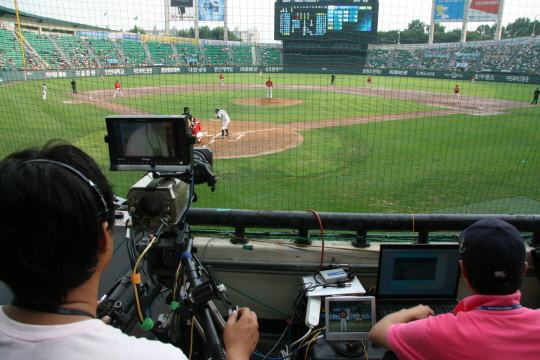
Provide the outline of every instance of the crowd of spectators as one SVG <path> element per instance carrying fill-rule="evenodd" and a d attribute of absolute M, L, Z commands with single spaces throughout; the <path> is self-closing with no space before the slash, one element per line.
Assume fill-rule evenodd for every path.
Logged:
<path fill-rule="evenodd" d="M 70 35 L 58 35 L 55 39 L 57 44 L 69 58 L 72 62 L 72 66 L 76 68 L 92 68 L 99 67 L 99 63 L 97 63 L 84 42 L 78 36 Z"/>
<path fill-rule="evenodd" d="M 282 61 L 282 50 L 279 46 L 257 45 L 206 45 L 149 41 L 100 38 L 83 38 L 73 35 L 24 31 L 24 47 L 26 66 L 30 69 L 54 69 L 165 65 L 280 65 Z M 478 71 L 484 69 L 535 72 L 540 71 L 540 44 L 523 44 L 519 45 L 496 45 L 418 48 L 406 49 L 402 47 L 370 49 L 367 56 L 367 67 L 442 70 L 452 70 L 458 69 Z M 0 27 L 0 39 L 3 45 L 0 55 L 0 70 L 23 69 L 19 38 L 16 33 Z"/>
<path fill-rule="evenodd" d="M 434 49 L 427 49 L 423 51 L 423 56 L 421 56 L 420 63 L 418 64 L 418 68 L 423 69 L 431 70 L 440 69 L 444 69 L 449 60 L 453 50 L 446 48 L 436 48 Z"/>
<path fill-rule="evenodd" d="M 378 49 L 373 49 L 368 52 L 368 67 L 371 67 L 384 68 L 387 66 L 391 53 L 394 50 Z"/>
<path fill-rule="evenodd" d="M 422 50 L 415 49 L 417 50 L 412 50 L 408 51 L 404 50 L 397 50 L 394 55 L 393 62 L 394 66 L 401 68 L 418 68 L 418 64 L 421 57 Z"/>
<path fill-rule="evenodd" d="M 124 40 L 120 39 L 117 43 L 122 50 L 119 52 L 123 52 L 123 58 L 122 56 L 123 63 L 127 66 L 142 66 L 149 65 L 149 61 L 142 41 L 134 40 Z"/>
<path fill-rule="evenodd" d="M 540 44 L 530 44 L 524 46 L 517 54 L 515 59 L 512 64 L 512 68 L 516 70 L 530 72 L 540 72 Z"/>
<path fill-rule="evenodd" d="M 169 65 L 173 65 L 177 64 L 177 57 L 170 43 L 150 42 L 146 44 L 148 48 L 152 58 L 152 64 Z"/>
<path fill-rule="evenodd" d="M 228 51 L 228 47 L 223 45 L 204 45 L 205 56 L 206 60 L 206 64 L 211 65 L 227 65 L 231 64 L 230 57 Z"/>
<path fill-rule="evenodd" d="M 259 47 L 261 60 L 263 64 L 268 65 L 277 65 L 281 64 L 281 49 L 274 47 L 273 47 L 261 45 Z"/>
<path fill-rule="evenodd" d="M 526 44 L 524 45 L 501 45 L 467 46 L 447 48 L 433 48 L 404 50 L 400 49 L 372 49 L 368 51 L 368 67 L 385 68 L 383 67 L 426 69 L 433 70 L 454 70 L 458 68 L 465 70 L 479 70 L 483 69 L 500 70 L 510 70 L 532 72 L 538 72 L 540 68 L 540 44 Z"/>
<path fill-rule="evenodd" d="M 248 45 L 233 45 L 231 48 L 233 56 L 233 63 L 235 64 L 246 65 L 254 64 L 253 57 L 252 47 Z"/>

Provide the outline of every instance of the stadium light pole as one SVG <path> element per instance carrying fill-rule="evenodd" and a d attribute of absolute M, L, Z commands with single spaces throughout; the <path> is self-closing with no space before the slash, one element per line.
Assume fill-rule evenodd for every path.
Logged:
<path fill-rule="evenodd" d="M 467 38 L 467 34 L 468 16 L 469 1 L 464 1 L 463 17 L 462 21 L 463 21 L 462 25 L 461 42 L 466 42 Z"/>
<path fill-rule="evenodd" d="M 434 36 L 435 18 L 435 14 L 436 0 L 432 0 L 432 4 L 430 20 L 430 27 L 428 40 L 428 44 L 433 44 L 434 40 Z"/>
<path fill-rule="evenodd" d="M 495 40 L 499 40 L 501 39 L 502 27 L 502 18 L 504 6 L 504 0 L 500 0 L 499 7 L 499 8 L 495 33 Z"/>
<path fill-rule="evenodd" d="M 223 27 L 224 33 L 224 41 L 228 41 L 228 30 L 227 11 L 227 4 L 228 6 L 227 0 L 224 0 L 224 23 Z"/>
<path fill-rule="evenodd" d="M 164 0 L 165 10 L 165 36 L 170 36 L 170 10 L 169 6 L 170 6 L 169 0 Z"/>
<path fill-rule="evenodd" d="M 23 70 L 26 71 L 27 69 L 27 64 L 25 56 L 23 39 L 23 35 L 21 29 L 21 23 L 19 15 L 18 6 L 17 0 L 14 0 L 15 11 L 16 15 L 17 24 L 19 40 L 20 50 L 21 48 L 21 54 L 23 66 Z M 25 75 L 26 77 L 26 72 Z"/>

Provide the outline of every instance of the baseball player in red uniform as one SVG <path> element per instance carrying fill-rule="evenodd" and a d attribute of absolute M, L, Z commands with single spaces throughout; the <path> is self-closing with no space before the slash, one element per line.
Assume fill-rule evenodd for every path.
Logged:
<path fill-rule="evenodd" d="M 123 99 L 123 94 L 121 89 L 121 85 L 118 80 L 117 80 L 115 84 L 115 92 L 113 97 L 116 98 L 116 97 L 119 92 L 122 97 Z"/>
<path fill-rule="evenodd" d="M 219 78 L 220 79 L 220 83 L 223 87 L 225 79 L 225 78 L 223 74 L 221 74 Z"/>
<path fill-rule="evenodd" d="M 196 143 L 201 143 L 203 135 L 201 131 L 202 130 L 202 126 L 198 119 L 199 118 L 193 118 L 190 127 L 191 134 L 196 136 Z"/>
<path fill-rule="evenodd" d="M 454 89 L 454 103 L 460 103 L 460 90 L 457 84 L 456 87 Z"/>
<path fill-rule="evenodd" d="M 342 310 L 339 315 L 340 319 L 341 326 L 340 327 L 341 331 L 347 331 L 347 325 L 348 315 L 346 311 L 344 310 Z"/>
<path fill-rule="evenodd" d="M 369 88 L 371 87 L 371 81 L 372 81 L 371 77 L 368 77 L 366 87 Z"/>
<path fill-rule="evenodd" d="M 230 122 L 230 118 L 227 112 L 224 110 L 218 108 L 216 109 L 215 110 L 215 116 L 216 118 L 220 118 L 222 120 L 221 129 L 222 134 L 221 139 L 223 139 L 227 136 L 229 136 L 228 126 Z"/>
<path fill-rule="evenodd" d="M 266 85 L 267 89 L 267 98 L 269 98 L 271 99 L 272 97 L 273 83 L 269 77 L 268 80 L 265 85 Z"/>

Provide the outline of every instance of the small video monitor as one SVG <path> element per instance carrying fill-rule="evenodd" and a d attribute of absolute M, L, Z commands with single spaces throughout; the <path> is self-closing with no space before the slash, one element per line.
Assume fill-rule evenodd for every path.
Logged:
<path fill-rule="evenodd" d="M 193 164 L 193 141 L 189 128 L 188 120 L 182 115 L 150 115 L 146 116 L 136 115 L 129 116 L 114 115 L 106 117 L 107 133 L 106 140 L 109 146 L 109 151 L 111 166 L 110 170 L 117 171 L 155 171 L 178 172 L 191 171 Z"/>
<path fill-rule="evenodd" d="M 334 297 L 326 297 L 325 302 L 326 340 L 331 341 L 359 341 L 368 340 L 369 333 L 376 321 L 375 314 L 375 298 L 370 296 L 338 296 Z"/>

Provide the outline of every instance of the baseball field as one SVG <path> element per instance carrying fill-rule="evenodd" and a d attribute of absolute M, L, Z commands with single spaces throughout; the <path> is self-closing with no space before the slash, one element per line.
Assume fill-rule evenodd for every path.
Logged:
<path fill-rule="evenodd" d="M 195 188 L 200 197 L 195 207 L 263 210 L 381 213 L 498 213 L 531 214 L 540 212 L 539 168 L 540 144 L 540 107 L 529 105 L 536 86 L 532 85 L 393 77 L 374 77 L 370 88 L 366 87 L 366 76 L 337 75 L 335 85 L 330 85 L 330 75 L 298 74 L 270 74 L 274 84 L 273 99 L 267 99 L 264 83 L 269 76 L 269 74 L 225 74 L 225 86 L 219 84 L 219 74 L 160 75 L 77 78 L 77 93 L 72 93 L 69 79 L 46 80 L 47 99 L 42 101 L 41 88 L 43 81 L 27 81 L 0 86 L 0 156 L 31 146 L 41 146 L 51 139 L 61 138 L 80 146 L 97 160 L 113 184 L 118 195 L 124 197 L 132 184 L 144 174 L 131 172 L 108 172 L 108 147 L 104 141 L 106 116 L 116 114 L 181 114 L 186 105 L 201 122 L 205 135 L 200 146 L 212 148 L 214 156 L 214 172 L 219 178 L 215 193 L 203 184 Z M 228 138 L 220 139 L 220 121 L 213 117 L 215 107 L 225 109 L 231 117 Z M 124 98 L 113 98 L 115 80 L 122 84 Z M 458 104 L 453 90 L 457 84 L 461 90 Z"/>

